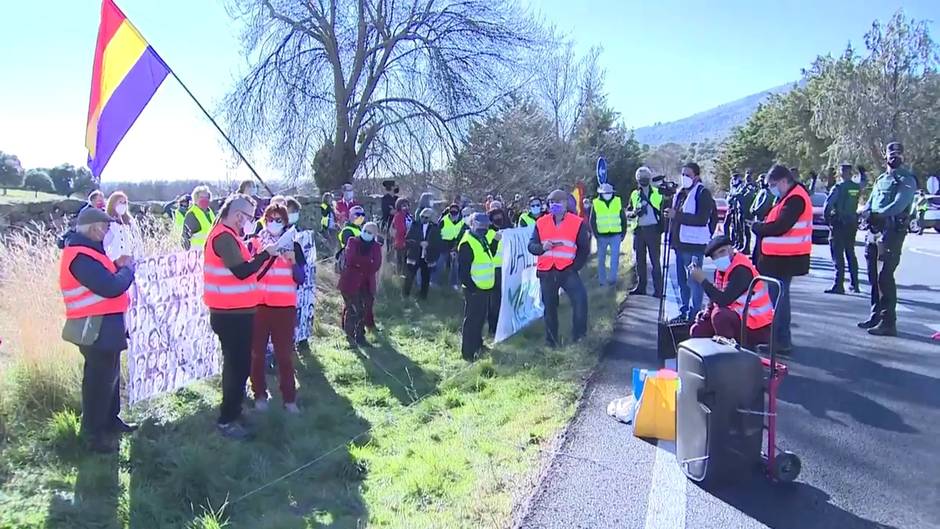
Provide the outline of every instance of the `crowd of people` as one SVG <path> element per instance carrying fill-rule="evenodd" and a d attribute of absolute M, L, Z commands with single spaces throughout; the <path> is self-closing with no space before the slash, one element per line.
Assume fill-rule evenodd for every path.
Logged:
<path fill-rule="evenodd" d="M 700 167 L 692 162 L 683 165 L 678 185 L 659 180 L 647 166 L 636 170 L 637 185 L 625 203 L 609 183 L 598 185 L 596 196 L 578 205 L 572 193 L 558 189 L 524 202 L 518 193 L 508 204 L 497 194 L 474 204 L 464 195 L 435 204 L 433 194 L 422 193 L 414 210 L 392 181 L 387 181 L 380 212 L 370 221 L 350 182 L 342 185 L 340 200 L 325 192 L 321 205 L 320 231 L 333 243 L 339 290 L 344 300 L 342 326 L 350 347 L 371 347 L 365 329 L 375 328 L 374 301 L 384 257 L 390 261 L 404 297 L 428 298 L 433 283 L 439 291 L 458 290 L 464 293 L 461 356 L 471 362 L 484 352 L 484 325 L 495 334 L 501 308 L 502 231 L 515 226 L 532 229 L 527 249 L 534 257 L 544 311 L 545 342 L 551 347 L 560 346 L 558 311 L 560 292 L 565 291 L 572 308 L 571 342 L 588 334 L 588 296 L 580 272 L 597 247 L 597 284 L 611 291 L 618 280 L 619 249 L 628 230 L 633 232 L 636 280 L 631 295 L 648 294 L 647 258 L 655 297 L 663 298 L 666 282 L 661 246 L 674 255 L 679 305 L 675 322 L 688 322 L 691 336 L 724 336 L 757 348 L 773 342 L 777 353 L 791 354 L 790 293 L 792 279 L 809 273 L 813 226 L 812 183 L 801 183 L 796 169 L 776 164 L 755 180 L 751 171 L 733 177 L 729 203 L 743 214 L 743 228 L 733 219 L 717 237 L 716 200 L 703 182 Z M 214 211 L 210 189 L 200 185 L 168 209 L 181 248 L 204 250 L 204 301 L 222 350 L 222 402 L 217 423 L 220 434 L 237 440 L 251 437 L 240 420 L 248 382 L 256 411 L 269 408 L 264 361 L 269 340 L 273 346 L 283 407 L 290 413 L 299 413 L 293 364 L 298 286 L 304 283 L 307 268 L 300 246 L 282 236 L 299 222 L 301 204 L 291 197 L 275 196 L 262 204 L 255 182 L 247 181 Z M 116 192 L 107 198 L 96 190 L 60 242 L 63 248 L 60 282 L 68 320 L 62 337 L 78 346 L 85 359 L 82 430 L 94 451 L 113 451 L 115 435 L 135 428 L 119 419 L 120 352 L 128 347 L 124 319 L 141 238 L 124 193 Z M 844 293 L 843 256 L 848 264 L 852 289 L 860 290 L 853 242 L 859 214 L 867 221 L 866 253 L 872 305 L 871 317 L 858 325 L 874 335 L 896 334 L 896 292 L 893 275 L 898 263 L 918 182 L 903 164 L 903 145 L 891 142 L 885 149 L 886 171 L 874 181 L 867 204 L 856 214 L 864 172 L 853 176 L 850 165 L 843 166 L 825 205 L 836 272 L 831 293 Z M 702 270 L 705 256 L 716 265 L 711 279 Z M 746 310 L 749 290 L 759 274 L 775 281 L 757 281 Z M 742 317 L 748 332 L 741 336 Z"/>

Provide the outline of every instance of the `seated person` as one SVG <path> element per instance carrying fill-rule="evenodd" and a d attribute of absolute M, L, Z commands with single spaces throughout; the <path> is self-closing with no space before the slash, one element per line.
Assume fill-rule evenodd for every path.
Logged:
<path fill-rule="evenodd" d="M 690 330 L 691 337 L 711 337 L 716 335 L 734 339 L 748 348 L 768 343 L 774 313 L 767 285 L 762 281 L 758 282 L 754 290 L 747 316 L 747 333 L 743 340 L 741 336 L 741 320 L 750 283 L 759 274 L 751 260 L 746 254 L 735 249 L 730 238 L 722 235 L 714 238 L 706 245 L 705 254 L 716 264 L 714 283 L 707 280 L 704 271 L 696 266 L 691 272 L 692 279 L 701 284 L 710 301 L 706 308 L 698 313 Z"/>

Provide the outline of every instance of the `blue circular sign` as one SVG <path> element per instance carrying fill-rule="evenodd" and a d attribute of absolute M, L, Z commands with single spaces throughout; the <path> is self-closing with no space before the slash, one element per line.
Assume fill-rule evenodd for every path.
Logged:
<path fill-rule="evenodd" d="M 602 156 L 598 158 L 596 166 L 596 170 L 598 185 L 607 183 L 608 178 L 607 171 L 607 163 L 605 158 Z"/>

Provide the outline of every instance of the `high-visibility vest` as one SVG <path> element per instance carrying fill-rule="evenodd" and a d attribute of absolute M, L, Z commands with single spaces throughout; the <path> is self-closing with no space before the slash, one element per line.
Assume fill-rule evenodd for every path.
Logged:
<path fill-rule="evenodd" d="M 358 237 L 361 233 L 361 228 L 355 225 L 348 224 L 338 232 L 337 236 L 339 240 L 341 248 L 345 248 L 345 244 L 343 240 L 343 236 L 346 231 L 350 232 L 352 237 Z"/>
<path fill-rule="evenodd" d="M 441 237 L 443 241 L 455 241 L 460 234 L 462 228 L 465 224 L 464 219 L 461 218 L 458 222 L 453 222 L 448 214 L 443 217 L 441 232 Z"/>
<path fill-rule="evenodd" d="M 173 210 L 174 212 L 173 219 L 174 217 L 174 222 L 173 235 L 176 237 L 181 237 L 184 228 L 185 218 L 185 213 L 181 211 L 178 208 Z"/>
<path fill-rule="evenodd" d="M 532 216 L 530 212 L 523 212 L 519 217 L 517 221 L 517 227 L 525 227 L 530 226 L 535 224 L 537 219 Z"/>
<path fill-rule="evenodd" d="M 495 256 L 491 252 L 489 245 L 484 245 L 467 230 L 458 244 L 458 248 L 464 244 L 468 244 L 473 252 L 473 259 L 470 272 L 471 278 L 476 286 L 482 290 L 490 290 L 495 286 L 496 268 Z"/>
<path fill-rule="evenodd" d="M 771 256 L 793 256 L 810 255 L 812 248 L 812 238 L 813 210 L 811 201 L 807 192 L 802 185 L 797 184 L 786 197 L 782 197 L 767 215 L 765 222 L 770 223 L 778 218 L 785 202 L 790 196 L 795 195 L 802 197 L 805 203 L 805 207 L 797 221 L 787 232 L 779 236 L 766 236 L 761 239 L 761 254 Z"/>
<path fill-rule="evenodd" d="M 502 267 L 502 238 L 497 243 L 496 252 L 494 256 L 494 261 L 497 267 Z M 493 241 L 498 230 L 491 227 L 488 231 L 486 237 L 487 242 L 491 245 Z"/>
<path fill-rule="evenodd" d="M 561 223 L 556 225 L 553 215 L 544 215 L 537 220 L 536 226 L 541 242 L 554 242 L 560 243 L 537 257 L 537 271 L 547 271 L 553 269 L 564 270 L 573 264 L 577 250 L 577 238 L 582 219 L 574 214 L 567 212 Z"/>
<path fill-rule="evenodd" d="M 94 259 L 100 263 L 112 274 L 117 272 L 117 266 L 103 253 L 98 252 L 90 248 L 79 246 L 67 246 L 63 251 L 60 263 L 59 283 L 66 309 L 66 318 L 71 319 L 124 313 L 130 305 L 130 299 L 126 291 L 117 297 L 109 298 L 97 295 L 79 282 L 70 271 L 70 267 L 75 258 L 80 255 L 85 255 Z"/>
<path fill-rule="evenodd" d="M 747 329 L 759 329 L 772 323 L 774 313 L 768 289 L 764 281 L 757 281 L 748 311 L 747 318 Z M 727 280 L 736 267 L 742 266 L 750 270 L 754 277 L 758 277 L 759 273 L 750 258 L 742 252 L 735 252 L 730 265 L 724 273 L 716 270 L 714 283 L 716 288 L 723 291 L 727 285 Z M 747 299 L 747 291 L 735 299 L 728 307 L 736 312 L 739 316 L 743 318 L 745 303 Z"/>
<path fill-rule="evenodd" d="M 278 256 L 264 274 L 260 276 L 265 267 L 258 272 L 259 304 L 271 307 L 296 307 L 297 301 L 297 287 L 293 277 L 293 265 L 282 257 Z M 251 245 L 259 251 L 263 248 L 264 244 L 259 237 L 254 237 Z"/>
<path fill-rule="evenodd" d="M 216 238 L 226 233 L 230 234 L 237 242 L 242 256 L 245 261 L 250 261 L 252 257 L 241 236 L 223 223 L 219 223 L 210 232 L 204 254 L 204 302 L 210 309 L 227 310 L 252 308 L 257 306 L 260 298 L 257 282 L 257 277 L 253 275 L 243 279 L 239 279 L 224 264 L 223 260 L 215 251 L 213 244 Z"/>
<path fill-rule="evenodd" d="M 622 204 L 621 200 L 619 196 L 614 196 L 608 204 L 600 198 L 593 199 L 593 206 L 598 233 L 602 235 L 616 233 L 620 233 L 623 227 L 621 222 Z"/>
<path fill-rule="evenodd" d="M 647 201 L 658 211 L 661 211 L 662 195 L 656 187 L 652 187 Z M 631 194 L 631 203 L 633 210 L 637 210 L 640 206 L 641 190 L 635 189 Z"/>
<path fill-rule="evenodd" d="M 215 219 L 215 215 L 211 210 L 207 213 L 197 206 L 193 205 L 190 208 L 188 213 L 193 213 L 199 223 L 200 227 L 199 231 L 191 234 L 190 245 L 191 248 L 203 248 L 205 245 Z"/>
<path fill-rule="evenodd" d="M 327 229 L 330 223 L 330 219 L 333 215 L 333 211 L 331 205 L 325 203 L 321 203 L 321 226 L 323 229 Z"/>

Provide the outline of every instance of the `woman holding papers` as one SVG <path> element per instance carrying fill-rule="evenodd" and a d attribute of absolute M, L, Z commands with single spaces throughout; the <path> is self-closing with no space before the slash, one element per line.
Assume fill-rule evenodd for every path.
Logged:
<path fill-rule="evenodd" d="M 306 280 L 306 264 L 301 247 L 294 239 L 292 230 L 285 231 L 290 222 L 287 208 L 279 203 L 268 205 L 263 214 L 264 228 L 248 242 L 252 254 L 272 245 L 277 248 L 276 255 L 268 259 L 257 273 L 260 298 L 254 320 L 251 360 L 250 380 L 255 400 L 255 410 L 266 411 L 268 396 L 265 374 L 265 359 L 269 338 L 273 346 L 278 372 L 279 385 L 285 409 L 291 413 L 297 413 L 295 374 L 293 364 L 296 319 L 297 287 Z"/>

